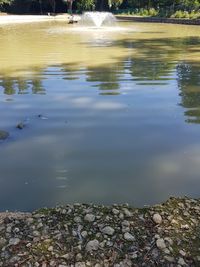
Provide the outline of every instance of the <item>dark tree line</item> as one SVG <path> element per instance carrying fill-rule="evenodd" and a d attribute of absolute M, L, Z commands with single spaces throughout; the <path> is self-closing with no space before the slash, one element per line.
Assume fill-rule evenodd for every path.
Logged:
<path fill-rule="evenodd" d="M 20 13 L 22 14 L 27 13 L 44 14 L 49 12 L 54 13 L 61 13 L 65 12 L 70 9 L 73 2 L 73 9 L 81 12 L 85 10 L 110 10 L 125 9 L 140 10 L 144 9 L 149 10 L 154 9 L 158 12 L 164 11 L 165 15 L 172 14 L 179 10 L 185 12 L 195 12 L 200 10 L 200 0 L 0 0 L 0 11 L 10 12 L 15 13 Z"/>

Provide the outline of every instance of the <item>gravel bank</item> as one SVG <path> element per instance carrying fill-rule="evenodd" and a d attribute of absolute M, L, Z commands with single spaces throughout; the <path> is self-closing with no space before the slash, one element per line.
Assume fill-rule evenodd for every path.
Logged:
<path fill-rule="evenodd" d="M 0 216 L 0 266 L 9 266 L 46 267 L 51 266 L 68 267 L 83 267 L 90 266 L 95 267 L 112 266 L 116 267 L 143 266 L 168 266 L 172 267 L 189 266 L 200 266 L 200 200 L 196 200 L 188 198 L 171 198 L 163 204 L 141 209 L 134 208 L 127 205 L 99 206 L 95 205 L 81 204 L 68 205 L 49 209 L 43 209 L 30 213 L 2 213 Z"/>

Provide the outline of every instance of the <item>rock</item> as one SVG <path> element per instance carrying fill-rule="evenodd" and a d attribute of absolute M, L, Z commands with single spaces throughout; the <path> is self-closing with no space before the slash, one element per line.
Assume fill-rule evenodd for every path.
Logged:
<path fill-rule="evenodd" d="M 179 252 L 182 256 L 186 256 L 186 252 L 182 250 L 179 250 Z"/>
<path fill-rule="evenodd" d="M 179 258 L 178 263 L 178 264 L 182 266 L 186 265 L 186 264 L 183 258 Z"/>
<path fill-rule="evenodd" d="M 132 215 L 132 213 L 126 208 L 123 209 L 123 210 L 126 217 L 131 217 Z"/>
<path fill-rule="evenodd" d="M 38 237 L 40 236 L 40 232 L 35 230 L 34 232 L 33 230 L 33 236 Z"/>
<path fill-rule="evenodd" d="M 16 127 L 17 128 L 21 130 L 22 129 L 26 126 L 25 125 L 23 122 L 21 122 L 17 124 Z"/>
<path fill-rule="evenodd" d="M 52 252 L 53 250 L 53 246 L 49 246 L 51 247 L 48 247 L 48 251 Z"/>
<path fill-rule="evenodd" d="M 9 137 L 9 133 L 7 131 L 1 130 L 0 131 L 0 140 L 4 140 L 8 138 Z"/>
<path fill-rule="evenodd" d="M 83 262 L 77 262 L 76 264 L 75 262 L 75 267 L 86 267 L 86 264 Z"/>
<path fill-rule="evenodd" d="M 117 215 L 118 213 L 119 215 L 119 210 L 114 208 L 112 210 L 113 214 Z"/>
<path fill-rule="evenodd" d="M 129 233 L 127 231 L 124 235 L 124 239 L 128 241 L 135 241 L 135 237 Z"/>
<path fill-rule="evenodd" d="M 78 262 L 82 260 L 82 256 L 81 253 L 79 253 L 76 255 L 76 259 Z"/>
<path fill-rule="evenodd" d="M 99 241 L 95 239 L 90 241 L 89 241 L 86 246 L 86 251 L 90 252 L 94 250 L 98 250 L 99 246 Z"/>
<path fill-rule="evenodd" d="M 85 221 L 92 222 L 95 220 L 95 216 L 92 214 L 86 214 L 84 218 Z"/>
<path fill-rule="evenodd" d="M 7 243 L 6 239 L 2 238 L 0 238 L 0 247 L 2 247 Z"/>
<path fill-rule="evenodd" d="M 67 260 L 70 260 L 72 256 L 71 253 L 68 253 L 63 255 L 60 257 Z"/>
<path fill-rule="evenodd" d="M 35 220 L 31 217 L 27 218 L 26 220 L 28 224 L 32 224 L 34 221 Z"/>
<path fill-rule="evenodd" d="M 39 229 L 43 227 L 43 223 L 41 221 L 37 226 L 38 230 Z"/>
<path fill-rule="evenodd" d="M 166 255 L 165 257 L 164 255 L 164 259 L 168 261 L 168 262 L 172 262 L 171 263 L 175 261 L 174 257 Z"/>
<path fill-rule="evenodd" d="M 15 263 L 18 263 L 20 261 L 20 257 L 18 256 L 14 256 L 8 261 L 13 264 Z"/>
<path fill-rule="evenodd" d="M 9 245 L 18 245 L 20 243 L 20 239 L 18 238 L 11 238 L 9 241 Z"/>
<path fill-rule="evenodd" d="M 166 248 L 166 245 L 164 239 L 160 238 L 161 239 L 157 239 L 156 242 L 157 247 L 162 250 Z"/>
<path fill-rule="evenodd" d="M 81 217 L 77 216 L 74 218 L 74 222 L 79 223 L 83 222 L 82 221 Z"/>
<path fill-rule="evenodd" d="M 157 224 L 161 224 L 162 222 L 162 218 L 160 214 L 157 213 L 153 215 L 153 221 Z"/>
<path fill-rule="evenodd" d="M 83 238 L 87 237 L 88 234 L 87 231 L 83 231 L 82 230 L 81 235 Z"/>
<path fill-rule="evenodd" d="M 104 227 L 101 231 L 102 233 L 108 235 L 112 236 L 113 235 L 115 231 L 112 227 L 108 226 Z"/>

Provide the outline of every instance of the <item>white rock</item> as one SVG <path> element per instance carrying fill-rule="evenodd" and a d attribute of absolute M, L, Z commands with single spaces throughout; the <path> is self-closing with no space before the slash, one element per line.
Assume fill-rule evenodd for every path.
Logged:
<path fill-rule="evenodd" d="M 114 208 L 112 210 L 113 214 L 117 215 L 118 213 L 119 215 L 119 210 Z"/>
<path fill-rule="evenodd" d="M 132 213 L 126 208 L 123 209 L 123 210 L 126 217 L 131 217 L 132 215 Z"/>
<path fill-rule="evenodd" d="M 82 220 L 81 219 L 79 216 L 77 216 L 74 218 L 74 222 L 79 223 L 81 223 Z"/>
<path fill-rule="evenodd" d="M 200 261 L 200 256 L 198 256 L 196 257 L 197 261 Z"/>
<path fill-rule="evenodd" d="M 135 241 L 135 237 L 129 233 L 127 231 L 124 235 L 124 239 L 128 241 Z"/>
<path fill-rule="evenodd" d="M 153 221 L 157 224 L 161 224 L 162 222 L 162 218 L 160 214 L 157 213 L 153 215 Z"/>
<path fill-rule="evenodd" d="M 183 256 L 187 255 L 186 254 L 186 252 L 182 250 L 180 250 L 179 253 Z"/>
<path fill-rule="evenodd" d="M 53 250 L 53 246 L 49 246 L 51 247 L 48 247 L 48 251 L 52 252 Z"/>
<path fill-rule="evenodd" d="M 156 244 L 158 248 L 162 250 L 166 248 L 166 245 L 164 239 L 160 238 L 161 239 L 157 239 Z"/>
<path fill-rule="evenodd" d="M 86 214 L 84 218 L 85 221 L 92 222 L 95 220 L 95 215 L 91 214 Z"/>
<path fill-rule="evenodd" d="M 87 265 L 83 262 L 77 262 L 76 264 L 75 262 L 75 267 L 85 267 Z"/>
<path fill-rule="evenodd" d="M 15 245 L 19 244 L 20 240 L 19 238 L 11 238 L 9 241 L 9 245 Z"/>
<path fill-rule="evenodd" d="M 178 263 L 178 264 L 182 266 L 186 265 L 186 264 L 183 258 L 179 258 Z"/>
<path fill-rule="evenodd" d="M 43 227 L 43 225 L 41 221 L 37 226 L 38 229 Z"/>
<path fill-rule="evenodd" d="M 87 237 L 88 234 L 87 231 L 83 231 L 82 230 L 81 235 L 83 238 Z"/>
<path fill-rule="evenodd" d="M 35 230 L 34 232 L 33 230 L 33 236 L 37 237 L 40 236 L 40 232 Z"/>
<path fill-rule="evenodd" d="M 78 253 L 76 256 L 76 260 L 79 262 L 81 259 L 82 261 L 82 257 L 81 253 Z"/>
<path fill-rule="evenodd" d="M 90 252 L 94 250 L 98 250 L 99 246 L 99 241 L 95 239 L 90 241 L 89 241 L 86 246 L 86 251 Z"/>
<path fill-rule="evenodd" d="M 109 235 L 110 235 L 110 236 L 114 234 L 115 230 L 111 227 L 109 226 L 104 227 L 101 231 L 103 234 Z"/>
<path fill-rule="evenodd" d="M 169 262 L 174 262 L 175 261 L 174 257 L 169 256 L 165 255 L 167 256 L 163 256 L 165 257 L 163 258 Z"/>

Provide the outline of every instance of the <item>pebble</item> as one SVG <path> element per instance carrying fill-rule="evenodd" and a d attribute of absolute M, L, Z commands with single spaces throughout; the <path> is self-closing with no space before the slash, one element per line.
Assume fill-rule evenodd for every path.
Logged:
<path fill-rule="evenodd" d="M 179 258 L 178 260 L 178 264 L 182 266 L 186 265 L 186 264 L 183 258 Z"/>
<path fill-rule="evenodd" d="M 179 252 L 182 256 L 186 256 L 186 252 L 182 250 L 179 250 Z"/>
<path fill-rule="evenodd" d="M 153 215 L 153 221 L 157 224 L 161 224 L 162 222 L 162 218 L 160 214 L 157 213 Z"/>
<path fill-rule="evenodd" d="M 76 264 L 75 262 L 75 267 L 86 267 L 86 264 L 83 262 L 77 262 Z"/>
<path fill-rule="evenodd" d="M 9 137 L 9 133 L 7 131 L 1 130 L 0 131 L 0 140 L 4 140 L 8 138 Z"/>
<path fill-rule="evenodd" d="M 126 217 L 131 217 L 132 215 L 132 213 L 126 208 L 123 209 L 123 210 Z"/>
<path fill-rule="evenodd" d="M 113 214 L 118 215 L 120 213 L 118 209 L 114 208 L 112 210 Z"/>
<path fill-rule="evenodd" d="M 92 222 L 95 220 L 95 215 L 91 214 L 86 214 L 84 218 L 85 221 Z"/>
<path fill-rule="evenodd" d="M 161 239 L 157 239 L 156 242 L 157 247 L 162 250 L 166 248 L 166 245 L 164 239 L 160 238 Z"/>
<path fill-rule="evenodd" d="M 86 238 L 88 234 L 87 231 L 82 231 L 81 234 L 82 237 L 85 238 Z"/>
<path fill-rule="evenodd" d="M 174 257 L 166 255 L 165 257 L 164 255 L 164 259 L 171 263 L 175 261 Z"/>
<path fill-rule="evenodd" d="M 18 245 L 20 243 L 20 239 L 18 238 L 11 238 L 9 241 L 9 245 Z"/>
<path fill-rule="evenodd" d="M 17 128 L 21 130 L 25 127 L 25 124 L 22 122 L 21 122 L 17 124 L 16 127 Z"/>
<path fill-rule="evenodd" d="M 99 241 L 95 239 L 90 241 L 89 241 L 86 246 L 86 251 L 90 252 L 94 250 L 98 250 L 99 246 Z"/>
<path fill-rule="evenodd" d="M 131 234 L 127 232 L 124 234 L 124 239 L 128 241 L 135 241 L 135 237 Z"/>
<path fill-rule="evenodd" d="M 108 235 L 112 236 L 113 235 L 115 231 L 112 227 L 108 226 L 104 227 L 101 231 L 102 233 Z"/>

